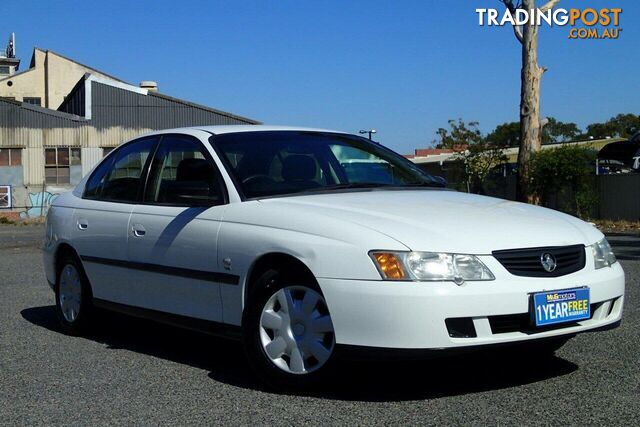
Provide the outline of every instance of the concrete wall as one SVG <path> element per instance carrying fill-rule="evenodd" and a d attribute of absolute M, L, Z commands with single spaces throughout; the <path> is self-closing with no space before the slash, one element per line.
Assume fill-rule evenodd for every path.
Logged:
<path fill-rule="evenodd" d="M 70 181 L 71 185 L 75 187 L 82 179 L 83 177 L 83 172 L 82 174 L 83 167 L 80 165 L 73 165 L 71 166 L 70 167 Z"/>
<path fill-rule="evenodd" d="M 72 190 L 74 187 L 44 186 L 36 186 L 12 185 L 12 209 L 0 209 L 0 217 L 7 216 L 11 218 L 32 218 L 44 216 L 52 202 L 57 196 L 63 192 Z"/>
<path fill-rule="evenodd" d="M 10 77 L 0 80 L 0 96 L 14 98 L 18 101 L 22 101 L 26 97 L 40 97 L 42 101 L 42 106 L 56 110 L 79 80 L 87 73 L 105 78 L 112 79 L 111 77 L 59 55 L 51 51 L 46 51 L 36 48 L 34 52 L 34 67 Z"/>
<path fill-rule="evenodd" d="M 24 97 L 40 97 L 44 105 L 45 97 L 45 52 L 39 49 L 35 49 L 33 58 L 35 66 L 10 77 L 0 80 L 0 96 L 14 98 L 18 101 L 22 101 Z"/>
<path fill-rule="evenodd" d="M 20 186 L 24 185 L 23 175 L 24 173 L 22 166 L 0 166 L 0 185 L 5 185 Z"/>
<path fill-rule="evenodd" d="M 16 206 L 12 211 L 19 212 L 19 217 L 25 219 L 45 216 L 48 209 L 55 198 L 60 194 L 67 191 L 71 191 L 74 187 L 44 186 L 30 186 L 19 188 L 14 188 L 15 198 L 16 202 L 23 202 L 22 206 Z"/>
<path fill-rule="evenodd" d="M 87 73 L 104 78 L 111 79 L 112 78 L 95 70 L 61 56 L 48 50 L 47 55 L 46 68 L 48 76 L 47 101 L 46 108 L 57 109 L 64 100 L 65 96 L 69 94 L 79 80 Z"/>

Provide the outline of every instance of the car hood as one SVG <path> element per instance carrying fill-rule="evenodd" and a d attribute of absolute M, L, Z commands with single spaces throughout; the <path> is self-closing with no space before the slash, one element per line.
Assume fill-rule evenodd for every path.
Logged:
<path fill-rule="evenodd" d="M 291 215 L 320 214 L 331 221 L 347 221 L 386 235 L 398 241 L 412 250 L 433 251 L 478 254 L 489 254 L 494 250 L 580 244 L 589 245 L 602 238 L 602 234 L 595 227 L 576 218 L 553 210 L 517 202 L 451 191 L 422 190 L 382 190 L 359 192 L 348 192 L 263 199 L 261 203 L 280 208 Z"/>

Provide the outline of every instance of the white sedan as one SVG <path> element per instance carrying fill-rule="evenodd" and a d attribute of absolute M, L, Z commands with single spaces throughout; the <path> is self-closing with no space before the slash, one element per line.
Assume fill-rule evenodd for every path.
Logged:
<path fill-rule="evenodd" d="M 622 317 L 625 276 L 606 239 L 595 227 L 571 216 L 535 206 L 451 191 L 401 156 L 376 143 L 357 136 L 333 131 L 263 126 L 216 126 L 169 130 L 146 135 L 115 148 L 72 192 L 58 196 L 48 213 L 44 254 L 46 275 L 55 295 L 57 310 L 65 333 L 79 334 L 88 328 L 95 306 L 242 339 L 252 368 L 269 383 L 288 386 L 308 385 L 329 369 L 339 350 L 372 355 L 379 351 L 408 353 L 468 349 L 495 344 L 529 342 L 528 351 L 553 352 L 570 337 L 582 331 L 615 327 Z"/>

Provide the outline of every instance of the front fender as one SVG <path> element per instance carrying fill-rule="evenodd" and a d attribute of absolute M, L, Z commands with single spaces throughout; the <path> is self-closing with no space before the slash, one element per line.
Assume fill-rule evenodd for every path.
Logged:
<path fill-rule="evenodd" d="M 224 310 L 224 322 L 240 325 L 244 290 L 249 272 L 255 261 L 266 254 L 275 253 L 290 255 L 305 264 L 316 278 L 325 279 L 380 280 L 380 276 L 368 254 L 369 250 L 381 248 L 389 250 L 407 250 L 406 246 L 385 235 L 352 223 L 336 220 L 329 221 L 316 213 L 306 213 L 303 218 L 294 212 L 287 212 L 285 216 L 280 212 L 275 212 L 255 202 L 246 202 L 230 206 L 221 225 L 218 238 L 218 266 L 228 265 L 228 272 L 239 276 L 239 286 L 222 286 L 222 295 Z"/>

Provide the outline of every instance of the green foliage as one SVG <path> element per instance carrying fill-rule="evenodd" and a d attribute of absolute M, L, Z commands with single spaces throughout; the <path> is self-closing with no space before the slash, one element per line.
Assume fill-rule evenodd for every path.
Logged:
<path fill-rule="evenodd" d="M 567 122 L 567 123 L 559 121 L 552 117 L 550 117 L 547 124 L 544 125 L 542 133 L 542 144 L 546 144 L 567 142 L 577 140 L 582 133 L 575 123 Z M 492 132 L 487 135 L 487 140 L 496 144 L 509 147 L 518 147 L 520 143 L 520 122 L 508 122 L 497 126 Z"/>
<path fill-rule="evenodd" d="M 586 137 L 590 137 L 593 139 L 604 139 L 605 137 L 614 135 L 616 132 L 610 124 L 606 123 L 595 123 L 587 126 L 587 130 Z"/>
<path fill-rule="evenodd" d="M 506 145 L 490 141 L 484 137 L 478 128 L 478 122 L 473 121 L 466 123 L 461 119 L 448 121 L 449 129 L 441 128 L 436 132 L 439 137 L 439 141 L 435 141 L 437 148 L 456 148 L 460 150 L 452 164 L 459 173 L 460 183 L 464 189 L 483 194 L 483 184 L 489 174 L 497 167 L 504 163 L 507 159 L 503 151 Z"/>
<path fill-rule="evenodd" d="M 433 141 L 437 148 L 447 148 L 451 149 L 458 146 L 470 145 L 482 141 L 483 137 L 478 127 L 478 122 L 472 121 L 466 123 L 461 119 L 456 120 L 449 120 L 448 123 L 450 129 L 440 128 L 436 131 L 439 139 L 434 141 Z"/>
<path fill-rule="evenodd" d="M 483 185 L 491 172 L 503 164 L 507 161 L 507 157 L 504 153 L 505 146 L 501 146 L 484 139 L 468 146 L 466 152 L 460 154 L 461 159 L 464 164 L 465 178 L 471 192 L 483 194 L 484 192 Z"/>
<path fill-rule="evenodd" d="M 597 195 L 595 189 L 593 166 L 597 153 L 594 149 L 577 146 L 563 145 L 557 148 L 538 151 L 532 158 L 531 169 L 532 188 L 535 194 L 539 197 L 542 204 L 546 204 L 553 198 L 558 199 L 558 207 L 562 210 L 583 217 L 589 217 L 597 202 Z"/>
<path fill-rule="evenodd" d="M 640 115 L 630 114 L 619 114 L 603 123 L 594 123 L 587 126 L 587 135 L 595 139 L 602 139 L 608 137 L 616 137 L 629 138 L 640 131 Z"/>
<path fill-rule="evenodd" d="M 583 134 L 576 124 L 571 122 L 562 122 L 552 117 L 548 117 L 548 123 L 544 124 L 542 135 L 542 144 L 562 143 L 591 138 L 596 139 L 603 139 L 607 137 L 616 137 L 629 138 L 640 131 L 640 115 L 630 114 L 619 114 L 603 123 L 594 123 L 587 126 L 586 134 Z M 498 125 L 492 132 L 487 135 L 486 139 L 491 142 L 500 145 L 510 147 L 515 147 L 519 146 L 520 140 L 520 126 L 519 122 L 509 122 Z"/>
<path fill-rule="evenodd" d="M 570 122 L 566 123 L 558 121 L 554 118 L 550 117 L 547 124 L 543 127 L 542 144 L 559 143 L 573 141 L 582 133 L 575 123 Z"/>
<path fill-rule="evenodd" d="M 486 137 L 487 141 L 500 146 L 511 147 L 518 147 L 520 142 L 520 122 L 511 122 L 499 125 L 490 133 Z"/>

